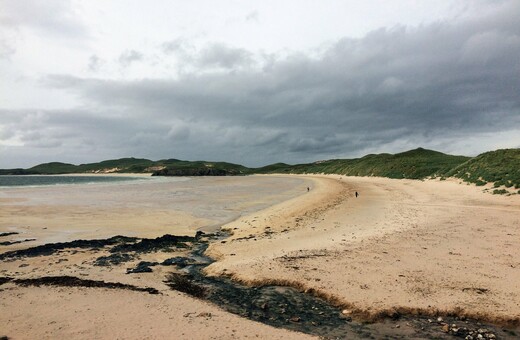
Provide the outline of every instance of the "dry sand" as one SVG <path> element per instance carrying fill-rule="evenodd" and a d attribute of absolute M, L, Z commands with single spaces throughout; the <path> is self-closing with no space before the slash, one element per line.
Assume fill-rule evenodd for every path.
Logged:
<path fill-rule="evenodd" d="M 420 311 L 433 314 L 443 311 L 482 317 L 488 321 L 520 320 L 520 196 L 500 196 L 482 193 L 481 189 L 452 181 L 420 181 L 330 176 L 286 176 L 270 182 L 270 176 L 253 176 L 248 178 L 207 180 L 199 189 L 207 192 L 207 201 L 221 206 L 204 214 L 202 206 L 187 202 L 174 211 L 165 205 L 152 210 L 154 217 L 149 219 L 139 202 L 128 203 L 118 211 L 114 205 L 103 208 L 110 201 L 118 202 L 122 196 L 103 197 L 99 206 L 85 204 L 81 210 L 62 201 L 53 203 L 60 207 L 50 211 L 39 199 L 43 194 L 12 195 L 0 201 L 0 231 L 20 230 L 30 237 L 34 231 L 40 241 L 104 237 L 115 233 L 151 237 L 168 233 L 193 233 L 196 228 L 214 226 L 239 216 L 242 211 L 251 212 L 225 225 L 233 234 L 223 243 L 212 243 L 207 253 L 219 260 L 206 269 L 210 275 L 225 275 L 250 284 L 281 283 L 313 291 L 361 317 L 375 317 L 396 310 L 401 312 Z M 164 295 L 152 295 L 136 292 L 88 288 L 23 288 L 9 283 L 2 286 L 0 322 L 2 332 L 15 338 L 53 337 L 95 338 L 244 338 L 257 336 L 263 338 L 304 338 L 305 335 L 273 328 L 227 313 L 212 305 L 169 290 L 161 281 L 167 270 L 155 266 L 152 274 L 124 275 L 124 268 L 89 267 L 92 256 L 88 251 L 33 259 L 0 263 L 0 276 L 35 277 L 46 275 L 68 275 L 158 288 Z M 110 232 L 101 232 L 92 221 L 104 221 Z M 182 219 L 189 229 L 171 225 L 173 217 Z M 143 221 L 159 226 L 151 232 L 135 221 Z M 39 219 L 38 228 L 23 228 L 31 219 Z M 163 260 L 169 254 L 155 254 L 143 260 Z M 245 187 L 258 184 L 258 193 L 251 194 Z M 234 180 L 236 187 L 225 193 L 219 185 L 230 186 Z M 163 189 L 156 187 L 149 195 L 162 195 Z M 120 226 L 115 222 L 127 214 L 132 214 Z M 302 187 L 311 186 L 311 191 L 300 195 Z M 64 208 L 68 213 L 79 211 L 78 215 L 62 214 Z M 21 248 L 29 246 L 28 242 L 16 246 Z M 44 225 L 52 231 L 45 235 Z M 271 189 L 260 189 L 263 184 Z"/>
<path fill-rule="evenodd" d="M 310 289 L 363 317 L 376 317 L 397 310 L 404 312 L 420 311 L 424 313 L 455 312 L 461 315 L 478 316 L 493 322 L 507 320 L 518 323 L 520 316 L 520 196 L 501 196 L 482 193 L 481 189 L 452 181 L 422 181 L 330 176 L 312 176 L 316 183 L 314 193 L 302 196 L 226 225 L 234 234 L 226 243 L 210 245 L 209 254 L 220 260 L 206 269 L 208 273 L 215 275 L 228 275 L 238 280 L 252 284 L 270 282 L 287 284 L 306 290 Z M 357 199 L 353 194 L 356 190 L 361 194 Z"/>

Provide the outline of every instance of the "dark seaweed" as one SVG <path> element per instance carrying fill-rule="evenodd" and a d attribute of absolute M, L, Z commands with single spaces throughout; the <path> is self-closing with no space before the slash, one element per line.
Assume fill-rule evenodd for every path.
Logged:
<path fill-rule="evenodd" d="M 3 237 L 13 235 L 20 234 L 17 232 L 2 232 L 4 233 L 0 233 L 0 237 Z"/>
<path fill-rule="evenodd" d="M 160 237 L 153 239 L 143 239 L 138 242 L 134 243 L 123 243 L 115 246 L 109 251 L 113 253 L 120 252 L 134 252 L 145 253 L 154 252 L 162 250 L 168 250 L 174 247 L 179 247 L 186 248 L 185 242 L 193 242 L 197 241 L 197 237 L 183 236 L 178 236 L 166 234 Z"/>
<path fill-rule="evenodd" d="M 75 248 L 86 249 L 84 248 L 97 249 L 113 245 L 120 243 L 135 242 L 137 238 L 121 236 L 115 236 L 107 239 L 85 240 L 77 240 L 69 242 L 51 243 L 21 250 L 12 251 L 0 254 L 0 260 L 15 258 L 45 256 L 51 255 L 63 249 Z"/>
<path fill-rule="evenodd" d="M 8 241 L 0 242 L 0 245 L 5 246 L 9 245 L 22 243 L 37 240 L 33 238 L 34 239 L 27 239 L 15 241 Z"/>
<path fill-rule="evenodd" d="M 123 289 L 135 291 L 146 292 L 150 294 L 160 294 L 157 289 L 149 287 L 139 287 L 132 285 L 115 282 L 108 282 L 95 280 L 83 279 L 71 276 L 49 276 L 47 277 L 43 277 L 27 279 L 17 279 L 2 277 L 0 277 L 0 283 L 11 282 L 21 286 L 51 286 L 74 287 L 104 288 L 113 289 Z"/>
<path fill-rule="evenodd" d="M 204 298 L 206 295 L 206 289 L 202 286 L 196 283 L 194 283 L 193 279 L 190 275 L 175 273 L 170 273 L 166 276 L 166 280 L 164 281 L 171 289 L 183 292 L 192 296 L 199 298 Z"/>
<path fill-rule="evenodd" d="M 131 261 L 134 259 L 134 256 L 124 253 L 115 253 L 117 254 L 113 254 L 106 256 L 102 256 L 97 258 L 94 263 L 95 266 L 106 266 L 119 265 L 119 264 Z"/>

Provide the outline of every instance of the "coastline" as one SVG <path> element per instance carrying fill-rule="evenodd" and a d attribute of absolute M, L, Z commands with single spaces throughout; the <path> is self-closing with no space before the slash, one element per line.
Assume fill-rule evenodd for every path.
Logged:
<path fill-rule="evenodd" d="M 228 277 L 251 286 L 274 284 L 293 287 L 321 297 L 346 311 L 348 315 L 361 320 L 376 320 L 394 315 L 411 315 L 420 314 L 433 316 L 455 314 L 459 317 L 470 317 L 497 324 L 516 327 L 520 316 L 520 288 L 518 243 L 517 230 L 520 202 L 517 195 L 508 197 L 484 194 L 478 188 L 449 181 L 420 181 L 377 178 L 312 175 L 287 175 L 283 178 L 302 178 L 313 183 L 310 190 L 258 211 L 247 214 L 221 227 L 233 234 L 224 240 L 210 243 L 207 253 L 217 261 L 205 269 L 208 275 Z M 152 274 L 121 275 L 121 267 L 84 269 L 88 253 L 48 258 L 57 262 L 47 269 L 43 260 L 37 258 L 27 262 L 27 270 L 18 268 L 19 262 L 8 264 L 8 272 L 21 271 L 23 275 L 64 274 L 154 287 L 162 292 L 161 298 L 140 295 L 134 292 L 115 292 L 102 289 L 62 288 L 22 288 L 6 284 L 4 306 L 22 315 L 13 322 L 13 313 L 3 316 L 11 322 L 10 334 L 15 334 L 33 321 L 41 327 L 28 334 L 39 335 L 43 328 L 53 335 L 66 334 L 50 324 L 46 326 L 40 323 L 59 319 L 77 327 L 79 320 L 73 315 L 53 314 L 46 305 L 71 295 L 63 305 L 68 314 L 81 309 L 77 301 L 87 304 L 93 299 L 108 297 L 125 301 L 132 306 L 128 312 L 118 314 L 108 302 L 88 307 L 95 311 L 85 319 L 99 327 L 99 336 L 151 336 L 138 330 L 129 321 L 134 314 L 158 330 L 152 337 L 160 337 L 162 330 L 182 329 L 208 339 L 212 336 L 246 338 L 251 335 L 274 338 L 303 338 L 307 335 L 267 326 L 227 313 L 215 306 L 166 289 L 161 281 L 168 269 L 155 267 Z M 92 328 L 80 322 L 83 333 L 74 331 L 73 336 L 81 338 L 92 335 Z M 118 328 L 111 334 L 99 314 L 109 319 Z M 36 307 L 45 317 L 29 318 L 27 312 Z M 166 316 L 172 323 L 167 327 L 161 324 Z M 182 333 L 179 338 L 189 338 L 194 334 Z M 162 306 L 158 313 L 152 306 L 158 303 Z M 148 255 L 141 260 L 158 260 Z M 39 292 L 44 292 L 44 299 L 38 299 Z M 357 199 L 353 194 L 356 190 L 361 194 Z M 407 332 L 407 325 L 402 325 L 401 331 Z M 162 253 L 160 260 L 165 260 L 168 255 Z M 20 302 L 15 295 L 24 296 Z M 181 306 L 177 311 L 172 304 Z"/>

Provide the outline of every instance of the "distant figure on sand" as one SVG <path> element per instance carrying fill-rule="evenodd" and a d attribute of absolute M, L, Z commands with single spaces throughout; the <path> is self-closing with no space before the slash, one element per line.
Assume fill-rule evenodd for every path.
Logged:
<path fill-rule="evenodd" d="M 307 189 L 308 193 L 310 190 L 310 188 L 308 186 Z"/>
<path fill-rule="evenodd" d="M 359 195 L 357 191 L 356 190 L 355 194 L 356 199 Z"/>

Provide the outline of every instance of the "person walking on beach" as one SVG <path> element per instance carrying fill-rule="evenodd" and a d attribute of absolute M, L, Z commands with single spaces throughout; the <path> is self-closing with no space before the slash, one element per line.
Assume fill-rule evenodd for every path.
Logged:
<path fill-rule="evenodd" d="M 356 190 L 355 194 L 356 199 L 359 195 L 357 191 Z"/>
<path fill-rule="evenodd" d="M 307 189 L 308 193 L 310 190 L 310 188 L 308 186 Z"/>

